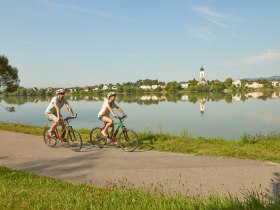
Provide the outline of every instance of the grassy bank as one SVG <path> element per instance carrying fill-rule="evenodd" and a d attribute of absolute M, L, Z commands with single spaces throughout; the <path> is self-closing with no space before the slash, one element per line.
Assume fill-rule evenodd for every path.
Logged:
<path fill-rule="evenodd" d="M 147 132 L 148 133 L 138 133 L 140 140 L 139 148 L 141 149 L 185 153 L 189 153 L 198 155 L 232 157 L 244 159 L 266 160 L 280 163 L 280 134 L 274 133 L 266 135 L 245 135 L 238 141 L 232 141 L 220 139 L 210 139 L 199 137 L 191 137 L 185 134 L 185 135 L 178 136 L 163 134 L 155 134 Z M 0 125 L 0 129 L 3 130 L 18 132 L 35 135 L 42 136 L 43 131 L 43 127 L 24 125 L 16 123 L 2 123 Z M 80 129 L 79 131 L 82 135 L 84 141 L 89 141 L 89 130 L 85 129 Z"/>
<path fill-rule="evenodd" d="M 242 201 L 232 196 L 224 197 L 219 197 L 214 195 L 207 198 L 202 196 L 196 197 L 182 197 L 180 196 L 168 197 L 158 192 L 150 192 L 139 189 L 123 189 L 112 186 L 108 186 L 104 188 L 98 188 L 91 185 L 81 184 L 73 184 L 62 181 L 56 179 L 39 176 L 28 172 L 19 171 L 8 169 L 4 167 L 0 167 L 0 209 L 10 210 L 11 209 L 76 209 L 151 209 L 226 209 L 237 210 L 248 209 L 279 209 L 280 203 L 279 197 L 272 200 L 268 200 L 263 196 L 257 193 L 248 193 Z"/>

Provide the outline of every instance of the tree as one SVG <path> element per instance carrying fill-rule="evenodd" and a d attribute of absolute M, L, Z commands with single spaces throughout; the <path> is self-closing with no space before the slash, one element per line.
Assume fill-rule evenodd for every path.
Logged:
<path fill-rule="evenodd" d="M 19 81 L 18 77 L 18 72 L 17 68 L 13 67 L 10 65 L 9 64 L 8 58 L 3 55 L 1 56 L 0 54 L 0 92 L 5 92 L 5 91 L 9 92 L 13 92 L 16 91 L 19 86 L 20 79 Z"/>
<path fill-rule="evenodd" d="M 232 82 L 233 82 L 232 78 L 227 78 L 224 83 L 224 85 L 226 88 L 230 88 L 232 86 Z"/>
<path fill-rule="evenodd" d="M 168 82 L 165 88 L 167 91 L 175 92 L 182 89 L 181 84 L 176 82 L 177 81 L 172 81 L 174 82 Z"/>

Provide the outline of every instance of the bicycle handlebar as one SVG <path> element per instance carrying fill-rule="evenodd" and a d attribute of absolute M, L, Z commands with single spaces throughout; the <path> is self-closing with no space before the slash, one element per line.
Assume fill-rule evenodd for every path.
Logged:
<path fill-rule="evenodd" d="M 123 115 L 122 117 L 117 116 L 119 117 L 117 118 L 121 120 L 127 117 L 127 115 Z"/>
<path fill-rule="evenodd" d="M 74 116 L 69 116 L 65 118 L 64 117 L 64 121 L 68 121 L 68 120 L 77 118 L 77 114 Z"/>

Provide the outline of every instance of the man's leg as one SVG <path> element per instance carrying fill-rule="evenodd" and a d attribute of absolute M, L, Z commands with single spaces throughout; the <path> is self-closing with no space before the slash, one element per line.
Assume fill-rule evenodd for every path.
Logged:
<path fill-rule="evenodd" d="M 53 122 L 50 128 L 49 133 L 51 136 L 55 136 L 54 131 L 58 125 L 58 122 L 59 120 L 56 115 L 52 114 L 48 114 L 48 116 L 47 116 L 49 120 L 51 120 Z"/>

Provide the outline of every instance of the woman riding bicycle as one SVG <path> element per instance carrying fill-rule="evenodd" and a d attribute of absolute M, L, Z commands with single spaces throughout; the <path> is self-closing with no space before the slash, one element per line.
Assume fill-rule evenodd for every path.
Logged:
<path fill-rule="evenodd" d="M 111 128 L 110 133 L 111 139 L 110 139 L 113 144 L 117 144 L 116 140 L 112 137 L 114 132 L 114 123 L 113 119 L 111 119 L 109 115 L 111 114 L 115 117 L 118 118 L 118 117 L 113 111 L 114 107 L 115 108 L 124 116 L 126 115 L 120 107 L 116 105 L 115 101 L 116 99 L 116 93 L 114 92 L 109 92 L 107 95 L 107 99 L 104 100 L 102 107 L 98 114 L 98 119 L 102 121 L 106 124 L 103 130 L 101 131 L 102 135 L 108 138 L 108 128 Z"/>
<path fill-rule="evenodd" d="M 53 122 L 50 128 L 49 133 L 50 136 L 54 137 L 55 135 L 53 130 L 58 124 L 60 120 L 63 120 L 60 110 L 63 107 L 64 103 L 66 107 L 70 114 L 71 113 L 73 117 L 74 115 L 73 109 L 72 109 L 64 95 L 65 94 L 65 90 L 63 89 L 59 89 L 57 90 L 56 91 L 56 96 L 52 98 L 45 112 L 46 115 L 49 120 Z M 66 126 L 62 124 L 62 128 L 64 126 Z"/>

